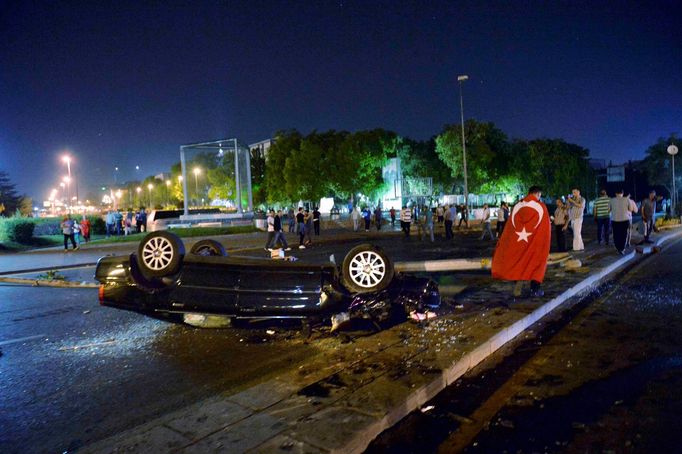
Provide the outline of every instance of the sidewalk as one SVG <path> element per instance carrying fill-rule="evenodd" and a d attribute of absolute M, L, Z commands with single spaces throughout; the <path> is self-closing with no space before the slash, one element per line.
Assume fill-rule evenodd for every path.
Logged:
<path fill-rule="evenodd" d="M 82 452 L 312 452 L 360 452 L 380 433 L 426 402 L 444 388 L 561 304 L 594 288 L 611 274 L 641 256 L 633 252 L 621 258 L 612 248 L 590 247 L 578 255 L 584 266 L 573 270 L 557 267 L 549 268 L 545 286 L 546 296 L 541 299 L 528 299 L 513 303 L 511 296 L 512 285 L 485 277 L 457 297 L 450 310 L 425 326 L 405 323 L 369 336 L 356 338 L 352 343 L 338 343 L 334 352 L 312 357 L 305 366 L 236 394 L 216 396 L 84 448 Z M 658 236 L 658 243 L 682 237 L 682 228 Z"/>

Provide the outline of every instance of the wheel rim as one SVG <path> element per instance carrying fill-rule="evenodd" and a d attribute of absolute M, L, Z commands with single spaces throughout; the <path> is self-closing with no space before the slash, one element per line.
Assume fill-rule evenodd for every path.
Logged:
<path fill-rule="evenodd" d="M 357 254 L 351 259 L 349 267 L 350 278 L 354 284 L 364 288 L 370 288 L 379 284 L 386 274 L 386 264 L 384 259 L 377 253 L 373 251 L 364 251 Z"/>
<path fill-rule="evenodd" d="M 167 239 L 163 237 L 155 237 L 146 242 L 143 248 L 142 257 L 144 264 L 150 269 L 156 271 L 162 270 L 169 266 L 174 256 L 173 247 L 172 243 Z"/>

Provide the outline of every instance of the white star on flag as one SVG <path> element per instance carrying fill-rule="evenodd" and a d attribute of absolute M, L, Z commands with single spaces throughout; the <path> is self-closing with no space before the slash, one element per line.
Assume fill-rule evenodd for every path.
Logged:
<path fill-rule="evenodd" d="M 517 239 L 517 243 L 519 241 L 524 241 L 528 243 L 528 237 L 533 234 L 532 233 L 526 231 L 525 227 L 523 227 L 522 231 L 518 232 L 514 232 L 520 237 Z"/>

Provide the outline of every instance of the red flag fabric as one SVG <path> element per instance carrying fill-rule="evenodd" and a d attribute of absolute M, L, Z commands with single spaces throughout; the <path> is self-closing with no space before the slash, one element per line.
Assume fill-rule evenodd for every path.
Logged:
<path fill-rule="evenodd" d="M 515 205 L 494 253 L 492 264 L 492 275 L 494 279 L 509 280 L 531 280 L 542 282 L 545 274 L 550 247 L 551 237 L 551 231 L 550 218 L 546 205 L 533 195 L 528 195 L 520 202 Z"/>

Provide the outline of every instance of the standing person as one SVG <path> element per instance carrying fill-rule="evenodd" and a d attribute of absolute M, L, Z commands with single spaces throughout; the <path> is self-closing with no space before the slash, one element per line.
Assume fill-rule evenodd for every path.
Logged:
<path fill-rule="evenodd" d="M 444 212 L 444 217 L 445 239 L 451 239 L 454 237 L 453 230 L 453 226 L 454 218 L 450 206 L 446 205 Z"/>
<path fill-rule="evenodd" d="M 130 235 L 132 231 L 133 223 L 133 215 L 132 211 L 128 208 L 125 218 L 125 235 Z"/>
<path fill-rule="evenodd" d="M 274 238 L 272 244 L 274 248 L 279 242 L 281 245 L 286 251 L 290 251 L 291 249 L 288 244 L 285 237 L 282 222 L 283 214 L 282 210 L 278 210 L 274 217 L 274 229 L 275 233 Z"/>
<path fill-rule="evenodd" d="M 483 205 L 482 220 L 482 232 L 481 236 L 478 240 L 484 240 L 486 235 L 489 235 L 491 240 L 495 238 L 492 232 L 491 227 L 491 216 L 490 209 L 487 203 Z"/>
<path fill-rule="evenodd" d="M 297 230 L 299 235 L 299 249 L 305 249 L 304 241 L 305 231 L 305 215 L 302 207 L 299 207 L 298 212 L 296 215 Z"/>
<path fill-rule="evenodd" d="M 60 225 L 64 238 L 64 252 L 68 251 L 68 245 L 69 239 L 73 246 L 73 250 L 77 250 L 79 248 L 75 241 L 74 234 L 74 221 L 72 220 L 70 215 L 66 215 L 63 219 Z"/>
<path fill-rule="evenodd" d="M 146 232 L 147 230 L 147 214 L 144 207 L 143 206 L 140 210 L 137 228 L 139 233 L 141 231 Z"/>
<path fill-rule="evenodd" d="M 610 215 L 611 200 L 608 196 L 606 190 L 600 190 L 600 196 L 594 201 L 593 208 L 593 215 L 597 225 L 597 236 L 598 244 L 602 245 L 602 240 L 607 247 L 609 245 L 610 227 L 611 220 Z"/>
<path fill-rule="evenodd" d="M 314 229 L 315 236 L 319 236 L 320 234 L 320 213 L 318 209 L 318 207 L 314 207 L 313 214 L 312 212 Z"/>
<path fill-rule="evenodd" d="M 351 218 L 353 225 L 353 232 L 357 232 L 359 228 L 359 220 L 361 216 L 359 210 L 357 206 L 352 210 L 351 214 Z"/>
<path fill-rule="evenodd" d="M 648 198 L 644 199 L 641 205 L 641 211 L 642 221 L 644 225 L 644 240 L 640 243 L 652 243 L 650 236 L 654 229 L 655 222 L 656 202 L 656 194 L 655 190 L 651 190 Z"/>
<path fill-rule="evenodd" d="M 466 229 L 469 229 L 468 216 L 468 207 L 465 205 L 460 205 L 459 209 L 460 211 L 460 217 L 461 215 L 458 225 L 457 229 L 461 229 L 462 223 L 464 223 Z M 451 210 L 454 209 L 454 204 L 452 207 L 451 205 Z"/>
<path fill-rule="evenodd" d="M 274 210 L 270 209 L 266 220 L 267 228 L 267 238 L 266 243 L 263 250 L 269 251 L 273 246 L 274 239 L 275 235 L 274 216 Z"/>
<path fill-rule="evenodd" d="M 409 239 L 412 220 L 412 212 L 410 208 L 404 205 L 401 211 L 401 223 L 403 227 L 403 231 L 405 235 L 405 237 Z"/>
<path fill-rule="evenodd" d="M 79 223 L 74 220 L 73 223 L 73 234 L 75 242 L 78 248 L 80 247 L 81 241 L 81 228 L 80 223 Z"/>
<path fill-rule="evenodd" d="M 568 227 L 569 218 L 568 213 L 568 209 L 561 199 L 556 200 L 557 207 L 554 213 L 554 218 L 553 222 L 558 252 L 566 252 L 566 231 Z"/>
<path fill-rule="evenodd" d="M 504 229 L 509 216 L 509 208 L 507 202 L 502 202 L 498 211 L 497 216 L 498 218 L 496 226 L 496 235 L 498 239 L 500 237 Z"/>
<path fill-rule="evenodd" d="M 573 188 L 571 196 L 568 197 L 569 213 L 573 234 L 573 251 L 584 251 L 584 245 L 581 234 L 585 204 L 585 199 L 580 194 L 580 190 L 577 188 Z"/>
<path fill-rule="evenodd" d="M 529 189 L 528 195 L 520 202 L 515 205 L 510 216 L 511 227 L 504 230 L 493 256 L 492 263 L 492 278 L 501 280 L 516 281 L 514 296 L 520 296 L 522 281 L 531 281 L 531 297 L 543 297 L 544 291 L 540 288 L 545 276 L 551 238 L 550 220 L 547 208 L 541 200 L 541 188 L 535 185 Z"/>
<path fill-rule="evenodd" d="M 84 239 L 87 244 L 90 240 L 91 224 L 89 220 L 87 219 L 86 215 L 82 215 L 81 226 L 81 231 Z"/>
<path fill-rule="evenodd" d="M 296 223 L 294 211 L 293 207 L 289 207 L 288 212 L 287 210 L 288 228 L 288 232 L 290 233 L 294 233 L 295 231 L 295 227 Z"/>
<path fill-rule="evenodd" d="M 394 228 L 396 216 L 396 210 L 392 207 L 389 212 L 391 221 L 392 228 L 393 226 Z"/>
<path fill-rule="evenodd" d="M 313 225 L 314 223 L 313 218 L 313 214 L 308 211 L 310 210 L 305 210 L 304 221 L 305 219 L 305 226 L 304 245 L 312 245 Z"/>
<path fill-rule="evenodd" d="M 371 215 L 370 210 L 368 207 L 364 207 L 362 212 L 365 228 L 365 232 L 369 232 L 370 225 L 371 221 Z"/>
<path fill-rule="evenodd" d="M 433 224 L 433 214 L 430 208 L 423 206 L 420 211 L 418 216 L 416 220 L 417 224 L 420 241 L 424 239 L 425 234 L 429 236 L 432 242 L 434 241 Z"/>
<path fill-rule="evenodd" d="M 631 243 L 632 227 L 632 222 L 633 214 L 638 212 L 638 208 L 636 202 L 630 198 L 630 194 L 625 196 L 628 200 L 629 208 L 628 215 L 629 219 L 629 223 L 626 242 L 626 247 L 630 247 Z"/>
<path fill-rule="evenodd" d="M 616 197 L 610 200 L 609 204 L 612 220 L 614 246 L 619 254 L 623 255 L 626 247 L 631 216 L 631 207 L 628 198 L 623 197 L 623 189 L 616 190 Z"/>
<path fill-rule="evenodd" d="M 374 218 L 376 225 L 377 231 L 381 231 L 382 220 L 382 216 L 383 216 L 381 207 L 379 206 L 378 205 L 374 212 Z"/>
<path fill-rule="evenodd" d="M 106 238 L 110 237 L 114 229 L 114 226 L 115 220 L 113 211 L 109 210 L 105 216 Z"/>
<path fill-rule="evenodd" d="M 442 206 L 440 205 L 437 206 L 436 211 L 437 221 L 440 225 L 441 224 L 444 222 L 444 210 Z"/>
<path fill-rule="evenodd" d="M 114 214 L 115 222 L 115 226 L 116 236 L 120 236 L 122 233 L 123 217 L 119 209 L 118 208 Z"/>

